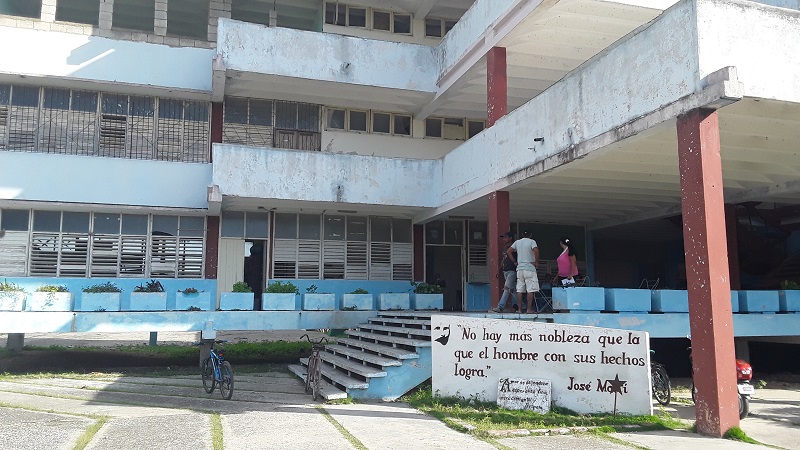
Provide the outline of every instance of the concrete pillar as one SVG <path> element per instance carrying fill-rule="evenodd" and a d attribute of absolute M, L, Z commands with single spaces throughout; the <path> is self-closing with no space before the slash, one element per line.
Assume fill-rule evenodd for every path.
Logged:
<path fill-rule="evenodd" d="M 6 349 L 10 352 L 19 352 L 23 350 L 24 344 L 24 333 L 9 333 L 7 336 L 7 340 Z"/>
<path fill-rule="evenodd" d="M 109 30 L 112 28 L 113 16 L 114 0 L 101 0 L 99 6 L 99 28 L 102 29 Z"/>
<path fill-rule="evenodd" d="M 413 247 L 414 281 L 425 281 L 425 269 L 424 265 L 425 257 L 424 234 L 424 225 L 413 225 Z"/>
<path fill-rule="evenodd" d="M 738 251 L 738 223 L 736 210 L 736 206 L 732 204 L 726 204 L 724 208 L 725 212 L 725 219 L 727 238 L 728 261 L 730 277 L 730 289 L 735 290 L 741 289 L 740 273 L 740 269 Z"/>
<path fill-rule="evenodd" d="M 744 360 L 749 362 L 750 358 L 749 351 L 749 340 L 744 338 L 735 338 L 735 350 L 736 358 Z"/>
<path fill-rule="evenodd" d="M 168 4 L 168 0 L 155 0 L 154 9 L 155 7 L 154 16 L 154 35 L 165 36 L 167 33 L 167 22 Z"/>
<path fill-rule="evenodd" d="M 157 346 L 157 337 L 158 333 L 156 332 L 150 332 L 149 341 L 149 345 L 152 346 Z"/>
<path fill-rule="evenodd" d="M 487 54 L 487 123 L 489 128 L 500 118 L 507 114 L 508 108 L 506 49 L 502 47 L 493 47 Z"/>
<path fill-rule="evenodd" d="M 42 5 L 40 19 L 45 22 L 54 22 L 56 17 L 57 0 L 41 0 Z"/>
<path fill-rule="evenodd" d="M 206 279 L 216 279 L 218 275 L 219 232 L 220 228 L 220 216 L 208 216 L 207 219 L 206 245 L 205 268 L 204 272 Z"/>
<path fill-rule="evenodd" d="M 208 29 L 208 36 L 207 38 L 209 42 L 217 42 L 218 18 L 231 18 L 231 8 L 232 0 L 210 0 L 209 6 Z"/>
<path fill-rule="evenodd" d="M 678 117 L 677 125 L 678 149 L 682 201 L 683 230 L 688 288 L 693 359 L 693 376 L 698 392 L 696 407 L 697 430 L 702 434 L 720 437 L 732 427 L 739 425 L 733 334 L 733 328 L 728 267 L 718 116 L 714 110 L 696 109 Z"/>
<path fill-rule="evenodd" d="M 223 102 L 212 102 L 211 118 L 211 122 L 210 139 L 211 137 L 209 152 L 209 162 L 213 162 L 213 143 L 222 143 L 223 139 L 223 129 L 224 125 L 223 118 Z"/>
<path fill-rule="evenodd" d="M 502 245 L 500 235 L 510 230 L 510 203 L 508 191 L 496 191 L 489 194 L 489 215 L 487 243 L 488 245 L 488 260 L 490 276 L 490 302 L 491 308 L 497 307 L 504 284 L 504 278 L 500 266 L 501 261 Z"/>

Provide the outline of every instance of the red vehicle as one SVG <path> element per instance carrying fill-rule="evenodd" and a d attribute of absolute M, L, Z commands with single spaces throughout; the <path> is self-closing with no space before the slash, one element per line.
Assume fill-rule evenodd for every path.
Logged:
<path fill-rule="evenodd" d="M 739 415 L 740 419 L 744 419 L 749 413 L 749 404 L 751 396 L 754 394 L 755 390 L 751 383 L 753 373 L 751 365 L 744 360 L 736 359 L 737 386 L 739 403 Z M 693 381 L 692 386 L 692 400 L 695 401 L 695 396 L 697 391 Z M 691 358 L 691 347 L 689 347 L 690 353 L 690 360 Z"/>

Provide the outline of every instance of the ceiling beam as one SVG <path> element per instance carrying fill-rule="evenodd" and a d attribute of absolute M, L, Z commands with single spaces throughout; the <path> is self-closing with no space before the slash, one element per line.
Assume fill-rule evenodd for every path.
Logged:
<path fill-rule="evenodd" d="M 423 0 L 422 2 L 416 10 L 414 14 L 416 18 L 424 19 L 427 16 L 439 0 Z"/>

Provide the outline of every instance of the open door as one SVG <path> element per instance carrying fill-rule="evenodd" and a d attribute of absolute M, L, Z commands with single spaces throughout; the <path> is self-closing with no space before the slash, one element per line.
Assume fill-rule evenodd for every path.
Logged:
<path fill-rule="evenodd" d="M 462 247 L 452 245 L 436 246 L 428 245 L 426 251 L 426 282 L 432 284 L 437 278 L 437 273 L 444 282 L 443 295 L 443 309 L 446 311 L 464 311 L 462 255 Z"/>

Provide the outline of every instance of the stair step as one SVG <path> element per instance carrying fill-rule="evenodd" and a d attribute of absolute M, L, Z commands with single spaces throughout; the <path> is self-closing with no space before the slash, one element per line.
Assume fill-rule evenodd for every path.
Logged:
<path fill-rule="evenodd" d="M 358 325 L 358 329 L 367 331 L 371 330 L 389 333 L 393 335 L 406 334 L 409 339 L 417 339 L 430 340 L 431 336 L 431 330 L 427 329 L 427 330 L 416 328 L 410 328 L 402 327 L 367 324 Z"/>
<path fill-rule="evenodd" d="M 430 312 L 403 311 L 390 312 L 386 311 L 382 311 L 378 313 L 378 317 L 391 318 L 404 318 L 408 319 L 413 318 L 423 320 L 430 320 L 432 313 Z"/>
<path fill-rule="evenodd" d="M 399 366 L 403 364 L 400 360 L 392 358 L 387 358 L 370 353 L 357 349 L 340 345 L 327 345 L 325 349 L 337 355 L 341 355 L 373 364 L 383 367 L 394 366 Z"/>
<path fill-rule="evenodd" d="M 341 390 L 324 380 L 323 383 L 320 387 L 320 395 L 326 400 L 343 399 L 347 398 L 347 393 Z M 298 365 L 288 365 L 289 370 L 299 377 L 305 383 L 307 372 L 305 367 Z"/>
<path fill-rule="evenodd" d="M 430 320 L 410 319 L 402 318 L 380 317 L 370 318 L 369 321 L 370 323 L 381 324 L 397 324 L 406 325 L 419 326 L 423 329 L 430 329 L 431 325 Z"/>
<path fill-rule="evenodd" d="M 349 336 L 382 342 L 392 344 L 392 346 L 397 345 L 403 345 L 411 347 L 431 347 L 431 340 L 412 339 L 400 337 L 377 334 L 359 331 L 347 330 L 344 332 Z"/>
<path fill-rule="evenodd" d="M 339 345 L 343 345 L 351 348 L 355 347 L 361 349 L 374 352 L 378 354 L 401 360 L 410 359 L 416 359 L 420 357 L 416 352 L 375 343 L 363 341 L 357 339 L 339 338 L 337 341 Z"/>
<path fill-rule="evenodd" d="M 360 363 L 360 362 L 335 355 L 332 353 L 325 352 L 320 354 L 323 361 L 340 370 L 356 374 L 366 378 L 386 377 L 386 372 L 380 369 Z"/>
<path fill-rule="evenodd" d="M 330 380 L 333 384 L 341 386 L 348 390 L 351 389 L 368 389 L 369 385 L 369 381 L 363 381 L 346 375 L 327 365 L 323 365 L 321 372 L 324 378 Z M 303 366 L 307 368 L 308 364 L 308 358 L 301 358 L 300 361 Z"/>

